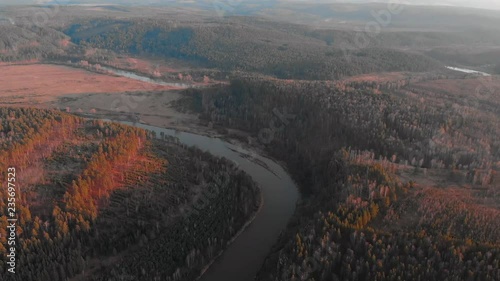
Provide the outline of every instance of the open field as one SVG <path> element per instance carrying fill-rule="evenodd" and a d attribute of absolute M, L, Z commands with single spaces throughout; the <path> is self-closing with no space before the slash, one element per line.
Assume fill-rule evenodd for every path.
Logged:
<path fill-rule="evenodd" d="M 94 73 L 79 69 L 56 65 L 38 64 L 31 65 L 7 65 L 0 66 L 0 85 L 2 85 L 0 92 L 1 101 L 0 105 L 23 106 L 49 102 L 60 96 L 87 93 L 118 93 L 128 91 L 152 91 L 173 89 L 169 86 L 155 85 L 122 77 L 117 77 Z"/>
<path fill-rule="evenodd" d="M 95 117 L 116 120 L 138 121 L 155 126 L 200 132 L 204 132 L 203 128 L 197 126 L 198 122 L 198 117 L 193 114 L 179 112 L 170 104 L 183 96 L 177 91 L 172 90 L 170 91 L 148 91 L 117 93 L 94 94 L 78 95 L 68 95 L 59 97 L 58 100 L 45 105 L 48 107 L 59 108 L 67 108 L 72 112 L 77 112 L 89 114 Z"/>
<path fill-rule="evenodd" d="M 158 85 L 123 77 L 101 74 L 66 66 L 47 64 L 39 64 L 35 62 L 0 63 L 0 83 L 3 87 L 0 91 L 0 106 L 16 106 L 20 107 L 31 106 L 42 108 L 48 108 L 67 109 L 71 112 L 90 114 L 96 117 L 117 120 L 140 120 L 141 122 L 157 126 L 188 130 L 191 125 L 198 123 L 198 117 L 192 114 L 180 113 L 171 107 L 171 103 L 181 97 L 176 88 L 170 86 Z M 147 73 L 155 67 L 150 61 L 129 59 L 131 70 Z M 168 72 L 168 66 L 158 65 L 163 73 Z M 205 131 L 194 125 L 193 131 Z M 122 68 L 127 69 L 126 65 L 120 64 Z"/>

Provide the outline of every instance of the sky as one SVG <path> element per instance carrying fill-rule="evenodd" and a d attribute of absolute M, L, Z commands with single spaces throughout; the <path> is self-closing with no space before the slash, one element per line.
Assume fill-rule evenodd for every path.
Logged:
<path fill-rule="evenodd" d="M 405 3 L 415 5 L 431 5 L 450 6 L 471 7 L 476 8 L 491 9 L 495 9 L 500 10 L 500 0 L 284 0 L 286 1 L 309 2 L 327 3 L 330 2 L 357 3 L 378 2 L 382 2 Z"/>
<path fill-rule="evenodd" d="M 442 5 L 460 6 L 467 7 L 483 8 L 488 9 L 496 9 L 500 10 L 500 0 L 472 0 L 474 1 L 468 0 L 405 0 L 410 3 L 414 2 L 414 4 L 422 4 L 433 5 L 437 4 Z"/>
<path fill-rule="evenodd" d="M 402 3 L 406 3 L 420 5 L 444 5 L 457 6 L 470 7 L 500 10 L 500 0 L 473 0 L 475 1 L 467 0 L 292 0 L 299 2 L 319 2 L 317 3 L 334 2 L 360 3 L 367 2 L 381 2 L 398 1 Z M 78 0 L 82 3 L 110 3 L 119 4 L 120 2 L 125 3 L 129 3 L 133 2 L 140 3 L 149 3 L 170 2 L 174 0 L 122 0 L 124 1 L 116 0 Z M 57 2 L 64 3 L 69 1 L 67 0 L 0 0 L 0 4 L 12 5 L 15 4 L 41 4 L 49 2 Z M 215 3 L 220 2 L 222 3 L 234 1 L 246 1 L 244 0 L 213 0 Z M 284 1 L 292 1 L 290 0 L 281 0 Z"/>

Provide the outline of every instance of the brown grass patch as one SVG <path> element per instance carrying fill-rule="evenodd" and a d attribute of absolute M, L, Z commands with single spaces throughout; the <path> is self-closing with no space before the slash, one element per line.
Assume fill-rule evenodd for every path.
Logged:
<path fill-rule="evenodd" d="M 60 96 L 71 94 L 94 93 L 118 93 L 128 91 L 151 91 L 171 89 L 173 87 L 152 84 L 123 77 L 118 77 L 94 73 L 80 69 L 56 65 L 38 64 L 31 65 L 0 65 L 0 84 L 2 87 L 0 90 L 0 105 L 29 105 L 35 103 L 51 101 Z"/>

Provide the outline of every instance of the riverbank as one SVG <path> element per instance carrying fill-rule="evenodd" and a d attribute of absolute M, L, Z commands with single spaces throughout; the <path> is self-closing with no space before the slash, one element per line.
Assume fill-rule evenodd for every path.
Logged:
<path fill-rule="evenodd" d="M 223 157 L 233 162 L 256 182 L 261 189 L 262 205 L 251 222 L 247 223 L 243 230 L 237 235 L 222 254 L 206 269 L 204 275 L 198 280 L 209 281 L 232 281 L 236 280 L 245 281 L 253 281 L 269 252 L 295 212 L 296 204 L 299 198 L 298 189 L 291 177 L 281 165 L 264 156 L 253 154 L 256 161 L 252 161 L 243 155 L 251 155 L 251 152 L 241 147 L 237 147 L 220 139 L 146 125 L 138 123 L 122 122 L 122 123 L 153 131 L 159 136 L 162 134 L 175 137 L 183 144 L 197 147 L 219 157 Z"/>
<path fill-rule="evenodd" d="M 221 250 L 202 270 L 200 274 L 196 279 L 196 281 L 201 280 L 204 276 L 204 275 L 217 260 L 217 259 L 221 257 L 222 255 L 227 249 L 248 227 L 255 219 L 261 210 L 264 204 L 264 199 L 262 193 L 260 195 L 260 203 L 258 208 L 256 211 L 243 226 L 236 234 L 227 244 L 225 249 Z"/>

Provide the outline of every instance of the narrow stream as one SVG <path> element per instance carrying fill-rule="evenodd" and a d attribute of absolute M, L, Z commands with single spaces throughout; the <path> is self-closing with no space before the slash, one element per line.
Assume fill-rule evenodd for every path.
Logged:
<path fill-rule="evenodd" d="M 259 155 L 254 154 L 249 158 L 251 153 L 247 150 L 224 141 L 220 139 L 155 127 L 137 123 L 121 122 L 122 123 L 156 132 L 157 136 L 162 132 L 166 135 L 176 137 L 184 144 L 197 147 L 219 157 L 224 157 L 234 162 L 258 183 L 263 196 L 263 206 L 254 220 L 214 263 L 202 277 L 200 281 L 253 281 L 265 258 L 292 216 L 299 196 L 298 190 L 292 179 L 282 167 L 272 160 Z M 253 156 L 256 161 L 252 161 Z"/>

